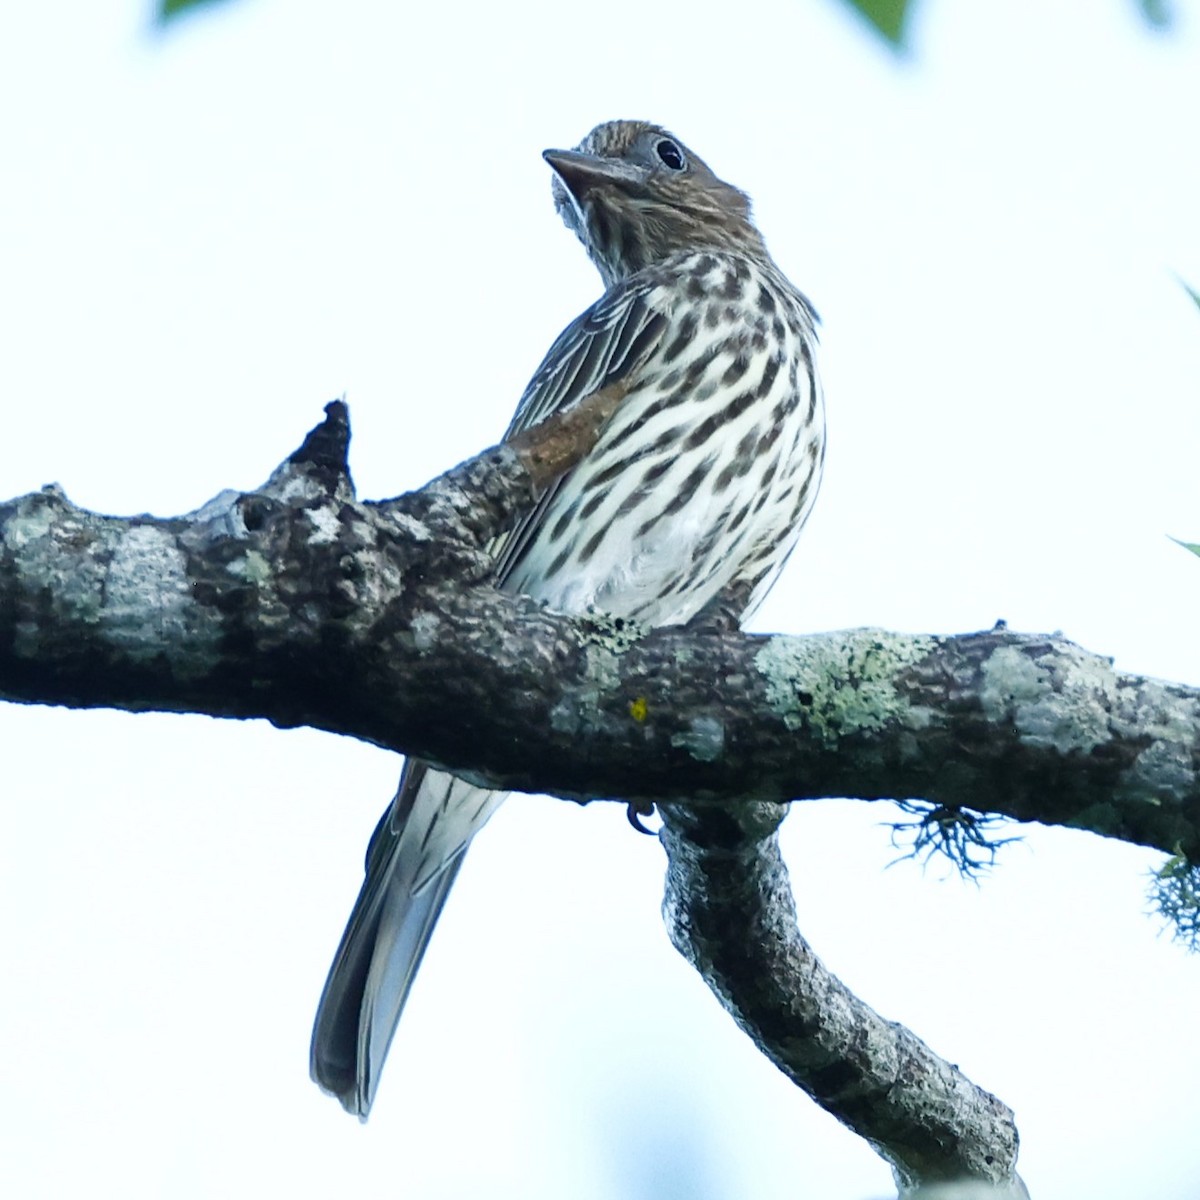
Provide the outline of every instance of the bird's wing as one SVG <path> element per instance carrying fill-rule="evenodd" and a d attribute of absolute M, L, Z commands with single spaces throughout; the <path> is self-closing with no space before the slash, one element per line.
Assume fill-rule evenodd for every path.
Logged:
<path fill-rule="evenodd" d="M 656 282 L 642 278 L 614 288 L 570 324 L 556 339 L 522 395 L 505 440 L 580 402 L 601 389 L 627 377 L 642 367 L 658 346 L 667 324 L 667 315 L 653 303 Z M 491 550 L 497 561 L 495 579 L 502 584 L 540 525 L 541 518 L 557 490 L 558 484 L 549 487 L 536 506 L 510 531 L 494 541 Z"/>
<path fill-rule="evenodd" d="M 329 974 L 314 1026 L 311 1053 L 311 1075 L 325 1089 L 338 1096 L 346 1109 L 364 1119 L 371 1107 L 383 1063 L 422 956 L 469 841 L 504 796 L 478 788 L 411 759 L 406 762 L 396 798 L 379 823 L 368 850 L 364 883 Z M 561 333 L 528 385 L 506 437 L 530 427 L 639 369 L 659 344 L 667 318 L 650 303 L 654 284 L 640 281 L 612 290 Z M 515 561 L 535 531 L 552 489 L 514 531 L 494 543 L 499 580 Z"/>

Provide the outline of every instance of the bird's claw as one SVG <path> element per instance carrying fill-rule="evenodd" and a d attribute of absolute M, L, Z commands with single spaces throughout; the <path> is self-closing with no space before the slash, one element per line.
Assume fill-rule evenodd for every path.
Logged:
<path fill-rule="evenodd" d="M 652 804 L 641 804 L 630 802 L 627 806 L 627 819 L 632 827 L 639 832 L 651 836 L 655 836 L 655 831 L 647 827 L 642 821 L 641 817 L 653 815 L 656 807 Z"/>

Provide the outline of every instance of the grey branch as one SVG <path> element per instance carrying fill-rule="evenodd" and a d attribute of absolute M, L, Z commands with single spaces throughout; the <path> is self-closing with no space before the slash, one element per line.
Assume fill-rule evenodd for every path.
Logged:
<path fill-rule="evenodd" d="M 920 1185 L 969 1179 L 1004 1185 L 1009 1200 L 1027 1195 L 1015 1171 L 1018 1140 L 1012 1113 L 999 1099 L 973 1084 L 902 1025 L 884 1020 L 825 968 L 799 932 L 791 887 L 776 836 L 786 806 L 761 802 L 732 809 L 664 805 L 662 838 L 669 861 L 663 914 L 674 945 L 698 971 L 744 1031 L 773 1063 L 831 1114 L 864 1137 L 892 1167 L 903 1194 Z"/>
<path fill-rule="evenodd" d="M 771 1058 L 895 1163 L 901 1181 L 943 1179 L 952 1168 L 979 1178 L 1006 1178 L 1016 1144 L 1009 1114 L 903 1030 L 883 1022 L 827 975 L 799 937 L 770 824 L 751 834 L 774 804 L 832 796 L 907 799 L 1086 829 L 1198 860 L 1200 799 L 1196 754 L 1200 691 L 1127 675 L 1057 635 L 1022 635 L 1003 629 L 947 638 L 858 630 L 811 636 L 744 636 L 713 614 L 689 627 L 650 631 L 598 612 L 572 619 L 490 587 L 488 545 L 591 445 L 620 393 L 600 393 L 557 420 L 466 462 L 416 492 L 377 504 L 357 499 L 345 461 L 350 430 L 344 404 L 329 405 L 326 419 L 256 492 L 223 492 L 195 512 L 172 518 L 105 516 L 76 508 L 56 486 L 0 505 L 0 700 L 264 718 L 282 727 L 308 725 L 418 756 L 489 786 L 668 806 L 669 918 L 674 938 Z M 738 959 L 722 926 L 762 929 L 763 943 Z"/>
<path fill-rule="evenodd" d="M 265 718 L 280 726 L 308 725 L 417 755 L 488 785 L 583 800 L 604 796 L 635 802 L 909 798 L 1084 829 L 1195 858 L 1200 847 L 1200 781 L 1196 759 L 1200 690 L 1128 675 L 1060 636 L 995 630 L 958 636 L 916 636 L 864 629 L 809 636 L 746 636 L 717 622 L 650 631 L 599 612 L 572 618 L 490 588 L 485 543 L 534 500 L 540 487 L 571 460 L 559 447 L 548 469 L 535 439 L 487 451 L 413 493 L 383 503 L 359 502 L 345 467 L 346 409 L 335 403 L 328 418 L 257 492 L 223 492 L 196 512 L 173 518 L 103 516 L 76 508 L 56 486 L 0 505 L 0 700 Z"/>

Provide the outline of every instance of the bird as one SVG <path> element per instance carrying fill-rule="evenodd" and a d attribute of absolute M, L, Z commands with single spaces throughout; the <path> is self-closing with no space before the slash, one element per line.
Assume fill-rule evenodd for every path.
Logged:
<path fill-rule="evenodd" d="M 605 292 L 558 336 L 521 396 L 506 439 L 610 385 L 620 384 L 624 396 L 590 452 L 542 495 L 531 513 L 492 546 L 495 585 L 571 615 L 597 609 L 653 627 L 699 622 L 713 612 L 744 620 L 762 601 L 791 552 L 816 498 L 825 452 L 824 401 L 816 365 L 818 313 L 775 263 L 753 221 L 749 197 L 720 178 L 674 134 L 649 121 L 621 120 L 599 124 L 572 150 L 545 150 L 555 207 L 599 271 Z M 505 797 L 410 758 L 405 762 L 398 790 L 370 840 L 363 884 L 325 984 L 313 1030 L 309 1066 L 313 1080 L 364 1122 L 372 1108 L 385 1059 L 418 967 L 469 844 Z"/>

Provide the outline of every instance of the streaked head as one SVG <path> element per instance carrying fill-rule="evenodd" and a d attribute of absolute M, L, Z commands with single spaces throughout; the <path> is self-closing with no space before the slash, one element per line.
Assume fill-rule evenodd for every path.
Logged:
<path fill-rule="evenodd" d="M 567 225 L 579 236 L 608 286 L 672 254 L 702 248 L 733 249 L 757 258 L 767 257 L 762 239 L 750 218 L 750 201 L 743 192 L 719 179 L 705 163 L 672 134 L 658 126 L 642 121 L 613 121 L 595 127 L 574 150 L 546 150 L 543 155 L 555 173 L 553 188 L 556 207 Z"/>

